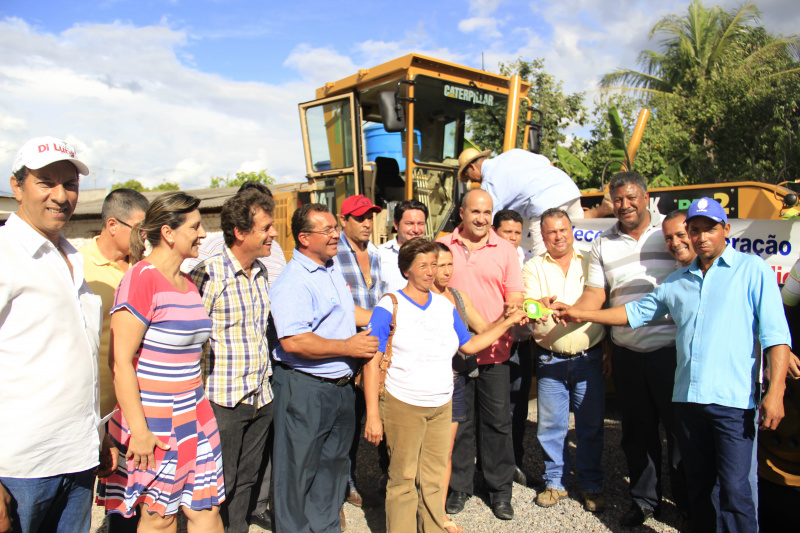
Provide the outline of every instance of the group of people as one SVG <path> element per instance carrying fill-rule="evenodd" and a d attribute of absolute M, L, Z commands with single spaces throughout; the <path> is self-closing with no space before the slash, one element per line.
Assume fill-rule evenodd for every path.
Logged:
<path fill-rule="evenodd" d="M 288 264 L 275 238 L 273 199 L 265 186 L 248 182 L 222 206 L 219 237 L 206 239 L 198 199 L 177 190 L 149 202 L 136 191 L 116 189 L 103 201 L 101 233 L 78 252 L 61 233 L 78 203 L 79 177 L 89 171 L 68 143 L 49 137 L 30 140 L 18 152 L 10 184 L 20 205 L 0 233 L 0 532 L 89 532 L 92 497 L 108 511 L 108 531 L 175 531 L 178 508 L 187 516 L 190 531 L 246 532 L 251 522 L 279 533 L 337 532 L 345 528 L 343 504 L 365 505 L 355 474 L 360 438 L 379 447 L 388 532 L 462 532 L 453 519 L 473 496 L 476 467 L 481 470 L 492 512 L 499 520 L 513 519 L 512 485 L 531 482 L 522 467 L 529 395 L 535 366 L 538 407 L 537 434 L 544 461 L 543 484 L 534 504 L 547 509 L 567 497 L 573 470 L 580 500 L 587 512 L 603 512 L 605 379 L 612 375 L 622 415 L 622 445 L 628 468 L 631 502 L 620 523 L 631 528 L 660 515 L 662 498 L 660 422 L 666 429 L 672 500 L 695 531 L 757 531 L 755 428 L 776 429 L 782 418 L 787 371 L 799 375 L 775 277 L 761 260 L 726 247 L 727 216 L 718 203 L 706 198 L 665 217 L 650 209 L 645 181 L 634 172 L 619 173 L 610 183 L 608 200 L 591 215 L 612 211 L 618 222 L 585 252 L 573 247 L 572 217 L 583 216 L 571 181 L 535 192 L 529 174 L 548 173 L 553 184 L 564 178 L 533 155 L 516 149 L 489 160 L 488 153 L 466 150 L 459 159 L 459 179 L 481 185 L 462 196 L 459 228 L 434 242 L 425 238 L 428 208 L 414 199 L 393 206 L 394 239 L 378 247 L 372 243 L 374 216 L 383 209 L 359 194 L 346 199 L 335 216 L 325 204 L 303 204 L 292 214 L 291 229 L 296 246 Z M 537 299 L 555 313 L 532 321 L 522 309 L 524 299 Z M 569 412 L 574 411 L 577 442 L 574 469 L 568 444 Z M 759 386 L 759 342 L 767 356 L 769 386 Z"/>

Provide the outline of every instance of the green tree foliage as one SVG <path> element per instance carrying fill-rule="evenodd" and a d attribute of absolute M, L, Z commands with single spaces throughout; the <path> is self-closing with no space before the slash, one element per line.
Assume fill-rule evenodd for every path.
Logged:
<path fill-rule="evenodd" d="M 126 188 L 135 190 L 139 192 L 156 191 L 167 191 L 180 190 L 179 184 L 165 181 L 152 188 L 146 188 L 137 180 L 131 179 L 124 182 L 113 184 L 111 188 L 113 190 L 121 188 Z"/>
<path fill-rule="evenodd" d="M 570 125 L 585 125 L 588 119 L 587 111 L 583 104 L 584 93 L 564 94 L 562 82 L 545 71 L 544 59 L 534 59 L 530 61 L 520 58 L 512 63 L 499 63 L 499 73 L 505 76 L 517 74 L 532 85 L 528 95 L 534 107 L 542 111 L 543 115 L 541 153 L 552 160 L 557 159 L 556 148 L 567 141 L 566 130 Z M 505 114 L 496 112 L 500 125 L 492 118 L 486 109 L 479 108 L 469 112 L 468 135 L 472 142 L 484 149 L 490 149 L 496 153 L 501 153 L 504 136 Z M 522 104 L 518 118 L 519 130 L 517 146 L 523 146 L 522 138 L 526 116 L 527 106 Z"/>
<path fill-rule="evenodd" d="M 259 172 L 251 172 L 247 173 L 243 172 L 237 172 L 234 177 L 226 176 L 225 178 L 213 176 L 211 177 L 210 188 L 228 187 L 239 187 L 248 181 L 260 182 L 266 185 L 275 183 L 274 178 L 268 175 L 266 169 Z"/>
<path fill-rule="evenodd" d="M 179 184 L 172 182 L 163 182 L 156 186 L 149 189 L 151 191 L 173 191 L 180 190 Z"/>
<path fill-rule="evenodd" d="M 641 71 L 623 70 L 604 76 L 601 86 L 621 88 L 637 98 L 626 100 L 607 98 L 596 108 L 592 139 L 583 146 L 584 154 L 580 155 L 595 178 L 599 162 L 607 160 L 609 132 L 603 118 L 604 106 L 617 105 L 628 134 L 632 125 L 629 109 L 647 105 L 653 112 L 633 168 L 657 183 L 684 184 L 752 180 L 774 183 L 800 177 L 800 153 L 796 147 L 800 131 L 800 39 L 773 35 L 757 24 L 760 16 L 756 5 L 748 4 L 728 14 L 717 6 L 710 9 L 693 0 L 684 16 L 668 15 L 653 27 L 650 37 L 663 36 L 660 51 L 645 50 L 640 56 Z"/>
<path fill-rule="evenodd" d="M 649 38 L 662 37 L 660 51 L 645 50 L 640 53 L 638 63 L 643 67 L 641 71 L 622 69 L 605 75 L 601 81 L 601 87 L 614 87 L 639 90 L 656 94 L 673 93 L 680 85 L 688 89 L 692 81 L 709 78 L 732 56 L 736 55 L 742 40 L 752 29 L 751 23 L 759 19 L 759 12 L 755 4 L 744 5 L 734 12 L 728 13 L 718 6 L 708 9 L 698 0 L 691 0 L 685 16 L 668 15 L 663 18 L 651 29 Z"/>
<path fill-rule="evenodd" d="M 630 96 L 617 94 L 603 97 L 598 101 L 592 114 L 590 138 L 586 140 L 577 139 L 572 148 L 574 155 L 582 160 L 588 169 L 587 177 L 576 176 L 560 163 L 556 163 L 574 178 L 581 188 L 599 188 L 605 185 L 618 170 L 625 158 L 621 142 L 624 137 L 626 149 L 630 148 L 632 133 L 642 106 L 641 101 Z M 684 160 L 689 144 L 689 134 L 673 121 L 666 124 L 657 114 L 650 114 L 639 150 L 633 162 L 633 169 L 640 173 L 647 179 L 650 186 L 680 185 L 685 183 L 679 168 L 669 168 L 676 163 Z M 669 169 L 669 183 L 661 176 Z"/>
<path fill-rule="evenodd" d="M 147 190 L 138 180 L 131 179 L 121 183 L 116 183 L 112 184 L 111 190 L 115 190 L 121 188 L 131 189 L 140 192 Z"/>

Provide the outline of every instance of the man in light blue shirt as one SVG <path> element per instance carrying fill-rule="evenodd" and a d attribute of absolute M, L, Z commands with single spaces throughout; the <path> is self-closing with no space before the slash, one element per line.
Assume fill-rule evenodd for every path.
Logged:
<path fill-rule="evenodd" d="M 697 256 L 693 263 L 674 272 L 657 289 L 640 300 L 607 310 L 586 311 L 562 308 L 561 319 L 638 327 L 669 314 L 678 326 L 677 343 L 678 361 L 672 400 L 678 425 L 678 439 L 686 469 L 693 476 L 689 488 L 691 530 L 696 531 L 716 531 L 717 519 L 712 500 L 712 491 L 718 477 L 720 486 L 720 520 L 723 531 L 758 531 L 757 515 L 748 478 L 755 437 L 756 405 L 759 411 L 758 422 L 763 429 L 775 429 L 784 415 L 783 400 L 791 339 L 784 314 L 779 290 L 772 271 L 760 257 L 738 252 L 726 244 L 730 229 L 724 209 L 713 199 L 703 198 L 692 203 L 687 216 L 688 233 Z M 757 341 L 768 356 L 770 387 L 761 400 L 758 382 L 760 353 Z"/>
<path fill-rule="evenodd" d="M 339 514 L 346 489 L 349 463 L 347 454 L 355 431 L 355 410 L 352 377 L 359 358 L 369 360 L 378 349 L 378 339 L 369 335 L 370 329 L 356 334 L 356 326 L 368 326 L 370 313 L 356 306 L 340 270 L 332 259 L 337 253 L 340 229 L 327 207 L 321 204 L 307 204 L 294 211 L 291 224 L 293 236 L 297 245 L 292 259 L 270 290 L 274 323 L 280 341 L 274 354 L 277 364 L 273 373 L 274 413 L 274 483 L 276 532 L 309 533 L 313 532 L 340 533 Z"/>
<path fill-rule="evenodd" d="M 521 247 L 535 256 L 545 252 L 545 247 L 541 238 L 540 217 L 546 209 L 558 207 L 566 211 L 572 220 L 585 218 L 580 202 L 581 191 L 567 174 L 553 165 L 546 157 L 519 149 L 513 149 L 487 160 L 490 151 L 480 152 L 473 148 L 468 148 L 459 155 L 458 180 L 476 183 L 491 196 L 494 208 L 493 216 L 497 211 L 508 209 L 518 212 L 524 219 Z M 606 203 L 585 213 L 587 218 L 612 214 Z"/>

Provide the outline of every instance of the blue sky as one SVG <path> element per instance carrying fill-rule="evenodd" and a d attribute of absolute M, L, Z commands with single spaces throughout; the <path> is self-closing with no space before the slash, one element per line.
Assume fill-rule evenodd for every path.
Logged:
<path fill-rule="evenodd" d="M 547 70 L 563 81 L 566 91 L 592 91 L 601 75 L 619 66 L 633 67 L 639 50 L 657 46 L 646 39 L 650 28 L 664 14 L 684 11 L 689 0 L 545 0 L 525 2 L 509 0 L 367 1 L 352 0 L 284 2 L 245 0 L 107 0 L 103 2 L 70 2 L 1 0 L 0 15 L 0 168 L 10 169 L 17 147 L 35 135 L 55 135 L 75 143 L 93 172 L 82 184 L 83 188 L 102 187 L 134 177 L 149 187 L 163 180 L 176 181 L 184 188 L 206 186 L 211 176 L 266 169 L 281 182 L 301 181 L 305 177 L 297 104 L 312 99 L 318 86 L 414 51 L 480 69 L 482 53 L 487 70 L 496 70 L 499 61 L 544 58 Z M 800 27 L 800 11 L 786 0 L 764 0 L 758 3 L 769 31 L 788 34 Z M 734 0 L 723 0 L 723 7 L 738 5 Z M 3 179 L 0 191 L 9 190 Z"/>

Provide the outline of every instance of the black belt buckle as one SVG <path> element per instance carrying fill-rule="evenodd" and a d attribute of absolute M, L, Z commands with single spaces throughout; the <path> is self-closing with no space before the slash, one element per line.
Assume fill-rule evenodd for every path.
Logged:
<path fill-rule="evenodd" d="M 340 387 L 343 386 L 347 385 L 350 381 L 352 376 L 348 375 L 341 378 L 334 382 L 335 385 Z"/>

